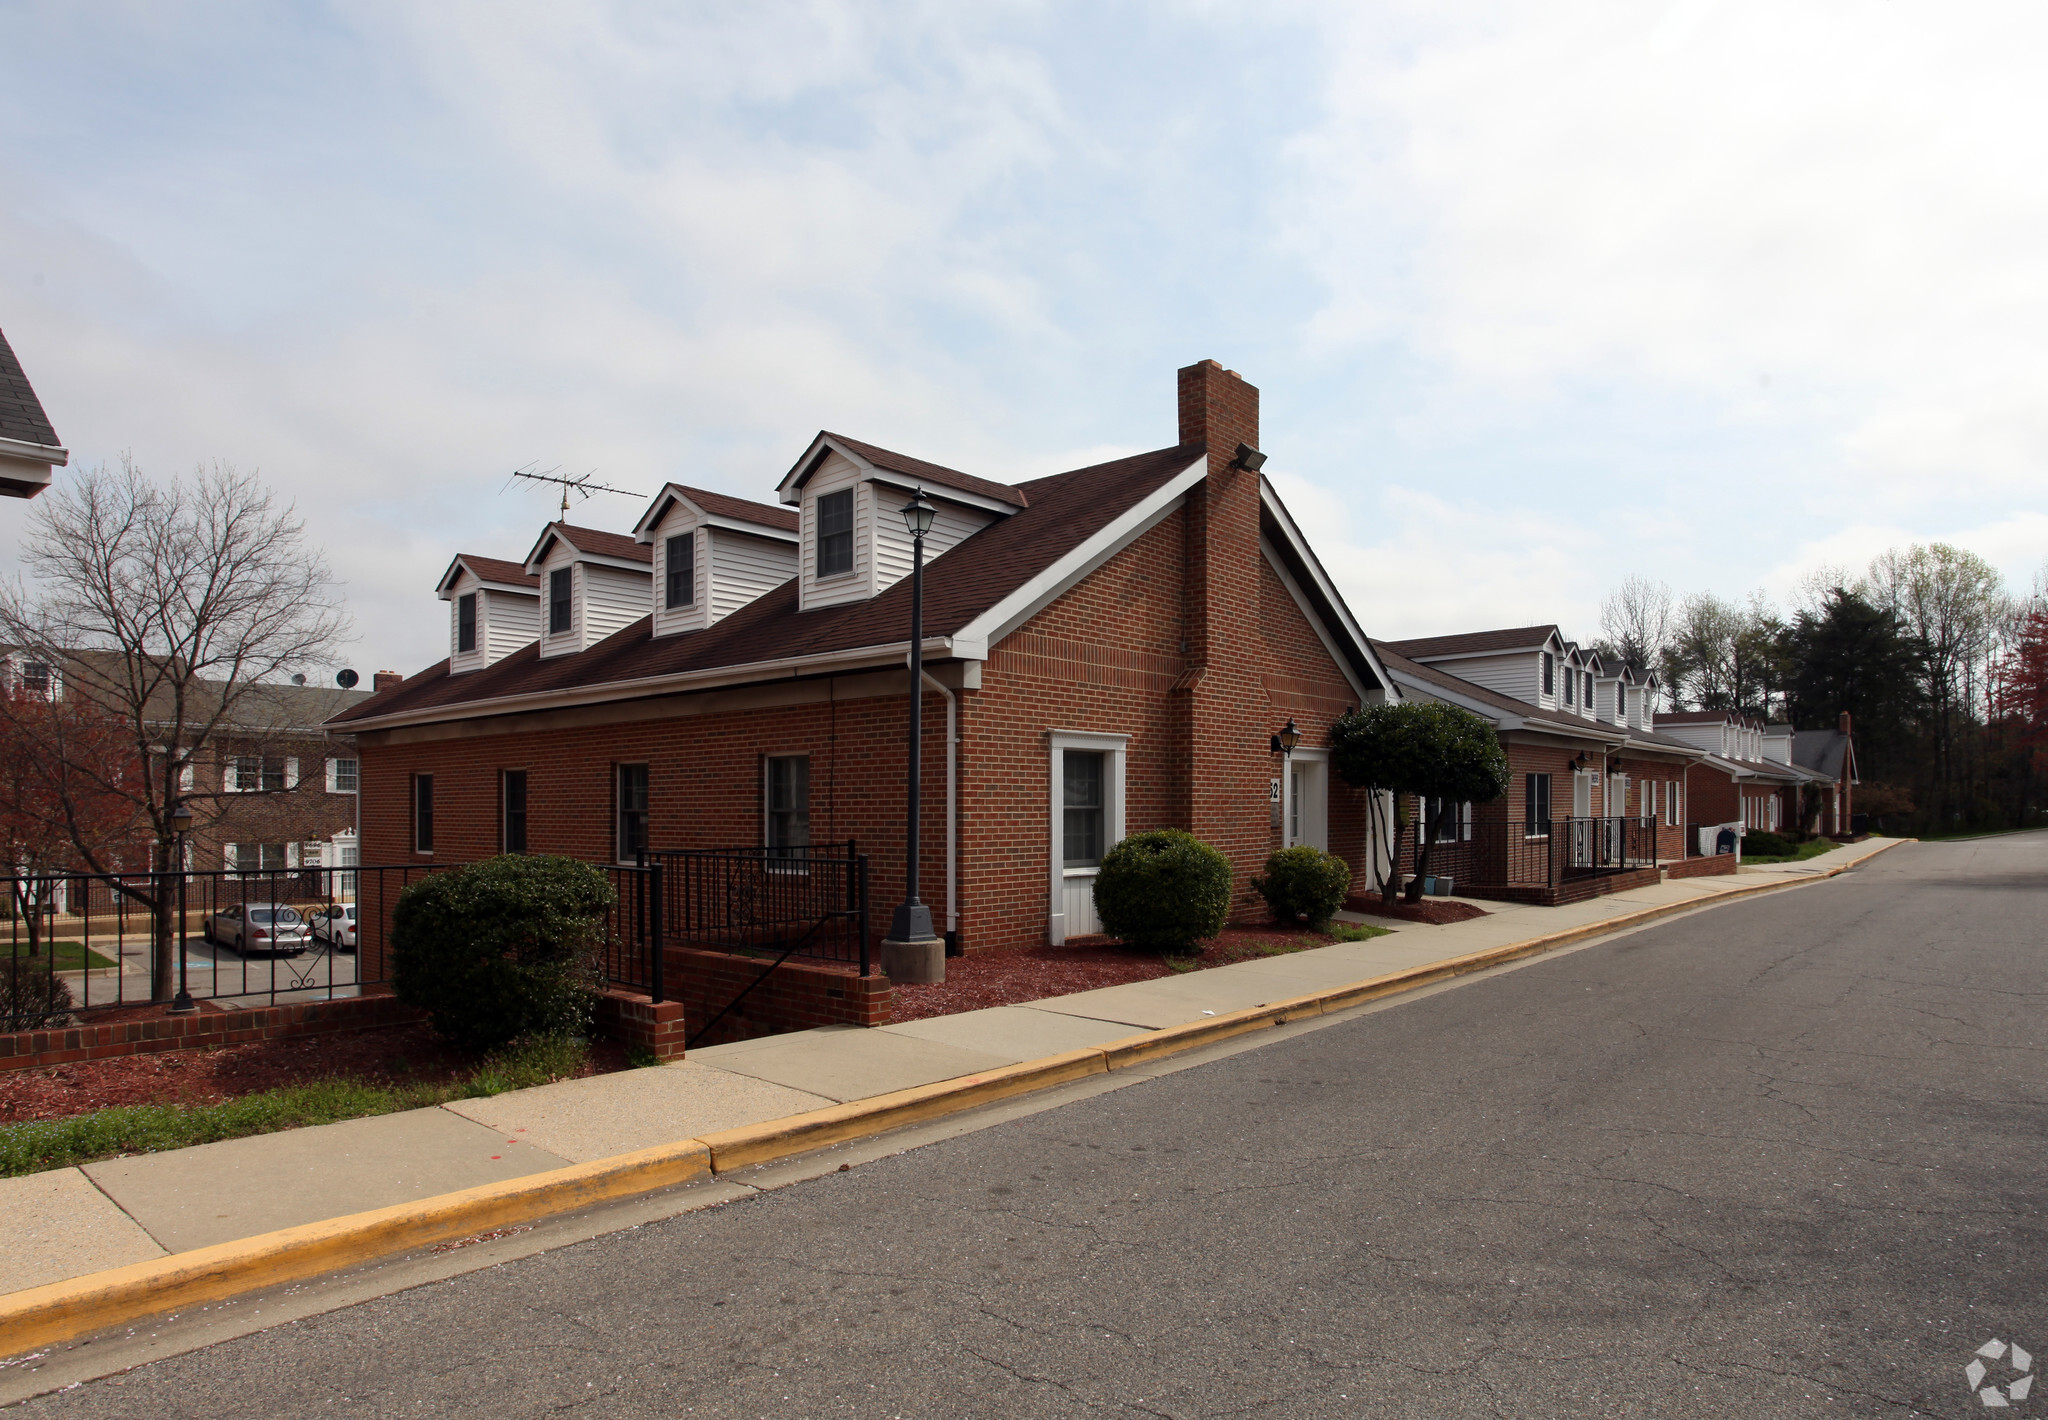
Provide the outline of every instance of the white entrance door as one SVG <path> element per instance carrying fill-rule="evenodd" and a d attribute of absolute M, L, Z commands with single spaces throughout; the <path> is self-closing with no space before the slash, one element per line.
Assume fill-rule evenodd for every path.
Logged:
<path fill-rule="evenodd" d="M 1328 760 L 1321 752 L 1297 750 L 1288 762 L 1284 814 L 1285 846 L 1306 845 L 1328 851 Z"/>
<path fill-rule="evenodd" d="M 1055 946 L 1070 938 L 1102 931 L 1093 892 L 1102 856 L 1123 836 L 1124 735 L 1058 730 L 1050 732 L 1050 848 L 1051 897 L 1047 939 Z"/>

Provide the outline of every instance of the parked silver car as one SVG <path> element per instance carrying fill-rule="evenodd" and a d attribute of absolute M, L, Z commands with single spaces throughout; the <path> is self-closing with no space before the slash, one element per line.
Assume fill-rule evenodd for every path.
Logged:
<path fill-rule="evenodd" d="M 357 944 L 357 910 L 355 904 L 334 904 L 312 913 L 310 929 L 312 938 L 325 943 L 335 950 L 354 951 Z"/>
<path fill-rule="evenodd" d="M 308 925 L 296 909 L 286 904 L 271 902 L 255 902 L 227 907 L 206 917 L 203 935 L 208 943 L 231 947 L 243 954 L 260 951 L 296 956 L 306 950 L 311 941 Z"/>

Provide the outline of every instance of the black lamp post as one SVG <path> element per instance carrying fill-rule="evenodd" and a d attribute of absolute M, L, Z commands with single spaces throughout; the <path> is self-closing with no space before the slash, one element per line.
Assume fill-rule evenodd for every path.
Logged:
<path fill-rule="evenodd" d="M 930 530 L 936 511 L 919 490 L 900 511 L 913 540 L 912 604 L 910 650 L 910 711 L 906 838 L 906 897 L 895 911 L 888 937 L 882 944 L 882 967 L 893 982 L 934 983 L 944 981 L 944 943 L 934 933 L 930 909 L 919 897 L 922 732 L 922 580 L 923 540 Z"/>
<path fill-rule="evenodd" d="M 174 806 L 169 816 L 169 823 L 176 837 L 177 873 L 177 925 L 179 988 L 169 1009 L 172 1014 L 196 1013 L 197 1007 L 189 992 L 187 979 L 188 935 L 186 884 L 187 840 L 193 817 L 188 804 L 181 799 Z"/>

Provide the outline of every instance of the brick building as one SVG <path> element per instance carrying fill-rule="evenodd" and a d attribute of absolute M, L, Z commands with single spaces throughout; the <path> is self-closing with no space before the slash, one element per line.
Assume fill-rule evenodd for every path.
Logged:
<path fill-rule="evenodd" d="M 1656 864 L 1687 857 L 1686 826 L 1697 808 L 1688 795 L 1691 770 L 1704 756 L 1692 745 L 1658 732 L 1655 674 L 1617 663 L 1566 639 L 1554 623 L 1377 644 L 1384 664 L 1406 698 L 1456 705 L 1493 722 L 1508 760 L 1510 780 L 1506 796 L 1489 804 L 1460 805 L 1451 816 L 1411 814 L 1417 824 L 1434 823 L 1435 843 L 1452 852 L 1432 851 L 1432 871 L 1463 870 L 1460 893 L 1551 901 L 1618 890 L 1655 875 Z M 1533 888 L 1538 868 L 1549 878 L 1553 845 L 1562 870 L 1541 894 Z M 1602 875 L 1583 872 L 1597 861 Z M 1562 875 L 1575 877 L 1568 891 Z"/>
<path fill-rule="evenodd" d="M 462 557 L 441 584 L 451 602 L 450 657 L 336 716 L 330 728 L 354 735 L 361 763 L 364 862 L 464 862 L 519 848 L 615 862 L 645 847 L 784 847 L 851 839 L 872 857 L 878 927 L 903 891 L 911 544 L 897 510 L 918 490 L 936 506 L 926 569 L 922 895 L 961 949 L 1058 941 L 1097 930 L 1091 885 L 1103 850 L 1130 831 L 1185 826 L 1229 855 L 1238 913 L 1263 912 L 1247 879 L 1284 842 L 1325 845 L 1370 882 L 1369 803 L 1329 774 L 1329 729 L 1346 708 L 1397 694 L 1378 657 L 1270 484 L 1260 474 L 1258 390 L 1211 361 L 1180 370 L 1175 445 L 1011 486 L 822 432 L 777 485 L 779 507 L 670 484 L 628 538 L 554 523 L 522 564 Z M 477 633 L 465 575 L 494 598 L 538 597 L 532 638 L 510 652 Z M 1292 719 L 1303 739 L 1290 759 L 1272 749 L 1273 735 Z"/>

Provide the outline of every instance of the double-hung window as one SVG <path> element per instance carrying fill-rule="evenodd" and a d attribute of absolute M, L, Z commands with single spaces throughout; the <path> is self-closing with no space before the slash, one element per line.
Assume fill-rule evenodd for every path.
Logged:
<path fill-rule="evenodd" d="M 468 593 L 457 597 L 457 653 L 475 652 L 477 645 L 477 593 Z"/>
<path fill-rule="evenodd" d="M 549 634 L 567 633 L 572 627 L 571 568 L 554 569 L 549 576 Z"/>
<path fill-rule="evenodd" d="M 1470 804 L 1439 798 L 1429 798 L 1424 801 L 1424 831 L 1432 833 L 1431 841 L 1435 843 L 1457 842 L 1463 837 L 1470 837 Z"/>
<path fill-rule="evenodd" d="M 1577 681 L 1577 671 L 1567 666 L 1564 670 L 1563 683 L 1563 703 L 1567 706 L 1574 706 Z"/>
<path fill-rule="evenodd" d="M 817 529 L 816 576 L 821 578 L 852 572 L 854 562 L 853 527 L 853 489 L 846 489 L 819 496 L 816 505 Z"/>
<path fill-rule="evenodd" d="M 1552 697 L 1555 693 L 1555 659 L 1553 653 L 1547 650 L 1541 653 L 1541 687 L 1543 695 Z"/>
<path fill-rule="evenodd" d="M 1530 773 L 1525 776 L 1525 835 L 1532 836 L 1548 836 L 1551 817 L 1551 775 L 1546 773 Z"/>
<path fill-rule="evenodd" d="M 434 851 L 434 782 L 431 774 L 420 774 L 413 777 L 413 821 L 415 852 L 430 853 Z"/>
<path fill-rule="evenodd" d="M 259 756 L 237 756 L 233 763 L 233 787 L 236 792 L 280 791 L 287 788 L 287 761 Z"/>
<path fill-rule="evenodd" d="M 1062 860 L 1064 867 L 1090 867 L 1099 865 L 1105 851 L 1105 753 L 1101 751 L 1065 749 L 1062 762 L 1063 849 Z"/>
<path fill-rule="evenodd" d="M 766 811 L 764 825 L 765 844 L 773 857 L 803 857 L 810 844 L 809 803 L 809 761 L 806 755 L 779 755 L 766 758 L 764 794 Z"/>
<path fill-rule="evenodd" d="M 665 591 L 664 606 L 669 609 L 690 606 L 694 599 L 694 533 L 685 533 L 666 538 L 665 551 Z"/>
<path fill-rule="evenodd" d="M 644 764 L 621 764 L 616 766 L 617 842 L 618 861 L 631 862 L 648 847 L 648 766 Z"/>
<path fill-rule="evenodd" d="M 352 758 L 328 758 L 326 762 L 326 791 L 332 793 L 357 793 L 359 785 L 359 760 Z"/>
<path fill-rule="evenodd" d="M 502 822 L 501 848 L 505 854 L 521 854 L 528 851 L 528 773 L 524 770 L 503 770 L 501 776 Z"/>

